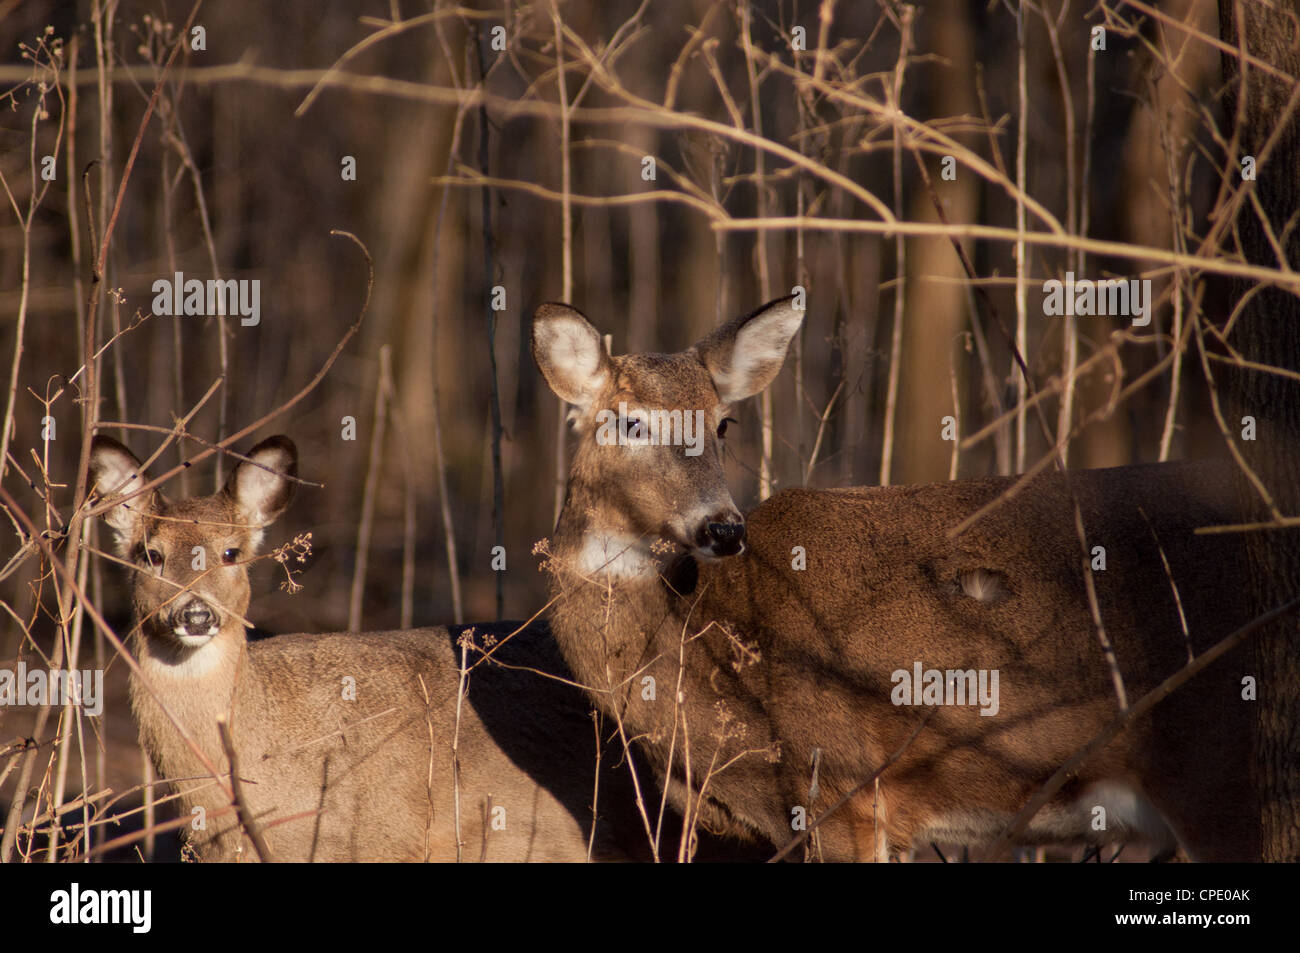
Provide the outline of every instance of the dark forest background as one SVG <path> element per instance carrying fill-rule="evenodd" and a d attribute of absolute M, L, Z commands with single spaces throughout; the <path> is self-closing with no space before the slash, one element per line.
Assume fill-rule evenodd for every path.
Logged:
<path fill-rule="evenodd" d="M 546 600 L 532 547 L 552 529 L 563 462 L 559 407 L 528 356 L 528 324 L 538 303 L 569 297 L 622 351 L 681 350 L 724 320 L 804 286 L 809 315 L 769 402 L 747 401 L 727 437 L 732 492 L 744 508 L 780 487 L 922 482 L 1025 469 L 1049 458 L 1058 439 L 1074 468 L 1225 454 L 1225 439 L 1188 322 L 1229 313 L 1234 236 L 1214 224 L 1242 170 L 1225 110 L 1217 6 L 1210 0 L 1161 3 L 727 2 L 680 0 L 482 4 L 370 0 L 353 4 L 205 2 L 197 13 L 204 49 L 183 31 L 191 7 L 161 0 L 0 4 L 0 358 L 11 409 L 3 485 L 39 524 L 57 533 L 72 506 L 82 434 L 83 327 L 98 293 L 99 427 L 145 457 L 224 373 L 218 386 L 153 468 L 160 473 L 281 406 L 316 375 L 362 310 L 368 269 L 356 246 L 330 230 L 353 232 L 373 256 L 374 287 L 365 319 L 317 388 L 233 449 L 282 431 L 298 444 L 305 486 L 267 545 L 311 532 L 312 554 L 289 595 L 274 563 L 257 568 L 251 618 L 268 632 L 379 628 L 534 614 Z M 2 523 L 0 659 L 18 656 L 24 637 L 48 647 L 56 630 L 48 568 Z M 153 281 L 177 273 L 261 281 L 261 323 L 150 316 Z M 1065 275 L 1152 279 L 1153 321 L 1143 329 L 1116 318 L 1045 316 L 1042 283 Z M 122 632 L 128 616 L 120 570 L 96 560 L 85 571 L 91 597 Z M 212 492 L 219 479 L 211 456 L 169 484 L 172 495 Z M 928 234 L 890 235 L 864 193 Z M 92 262 L 107 221 L 114 223 L 102 287 L 91 286 Z M 502 510 L 494 508 L 493 400 L 499 401 Z M 131 728 L 125 708 L 109 711 L 106 732 L 127 742 Z M 753 219 L 802 217 L 840 222 L 837 230 L 806 221 L 756 229 Z M 1059 234 L 1017 250 L 1018 206 L 1027 232 Z M 504 575 L 489 569 L 499 528 L 508 561 Z M 133 151 L 149 99 L 162 78 L 153 115 Z M 1041 390 L 1046 430 L 1024 399 Z M 1028 381 L 1011 353 L 1018 326 Z M 189 37 L 164 77 L 163 64 L 182 35 Z M 505 309 L 490 310 L 493 287 L 505 288 Z M 356 440 L 343 440 L 343 417 L 355 418 Z M 940 437 L 951 414 L 962 442 Z M 43 157 L 54 156 L 54 179 L 41 178 Z"/>

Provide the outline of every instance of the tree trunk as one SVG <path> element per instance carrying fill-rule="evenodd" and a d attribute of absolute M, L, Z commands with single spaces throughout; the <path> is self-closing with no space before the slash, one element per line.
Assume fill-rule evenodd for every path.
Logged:
<path fill-rule="evenodd" d="M 1258 691 L 1256 755 L 1261 807 L 1261 839 L 1265 861 L 1300 861 L 1300 619 L 1293 615 L 1261 631 L 1253 643 Z M 1287 109 L 1295 84 L 1266 74 L 1259 66 L 1247 67 L 1244 91 L 1238 56 L 1223 54 L 1226 107 L 1225 135 L 1240 125 L 1240 148 L 1227 162 L 1236 184 L 1242 181 L 1242 158 L 1258 158 L 1274 133 L 1278 138 L 1252 185 L 1274 236 L 1278 236 L 1291 268 L 1300 268 L 1300 121 L 1297 108 Z M 1254 440 L 1240 439 L 1238 446 L 1285 516 L 1300 516 L 1300 382 L 1264 372 L 1240 370 L 1223 377 L 1229 409 L 1228 425 L 1233 439 L 1241 438 L 1242 416 L 1254 416 L 1258 432 Z M 1220 0 L 1220 31 L 1224 42 L 1293 76 L 1300 76 L 1300 4 L 1281 2 L 1273 10 L 1260 3 Z M 1246 304 L 1228 340 L 1246 360 L 1300 372 L 1300 294 L 1271 288 L 1260 292 Z M 1247 539 L 1250 602 L 1258 615 L 1300 594 L 1300 530 L 1292 528 L 1252 532 Z M 1278 268 L 1277 253 L 1249 200 L 1241 204 L 1236 223 L 1243 255 L 1253 263 Z M 1241 480 L 1242 494 L 1265 519 L 1270 511 L 1260 505 L 1260 494 Z M 1232 289 L 1232 303 L 1238 303 L 1252 284 L 1238 281 Z M 1224 253 L 1235 251 L 1229 239 Z"/>

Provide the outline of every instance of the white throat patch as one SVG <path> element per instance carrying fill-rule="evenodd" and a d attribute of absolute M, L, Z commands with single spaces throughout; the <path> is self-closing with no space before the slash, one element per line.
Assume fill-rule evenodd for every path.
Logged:
<path fill-rule="evenodd" d="M 577 559 L 577 570 L 583 574 L 615 581 L 643 577 L 659 573 L 660 564 L 650 551 L 644 539 L 630 535 L 589 532 L 585 537 Z"/>

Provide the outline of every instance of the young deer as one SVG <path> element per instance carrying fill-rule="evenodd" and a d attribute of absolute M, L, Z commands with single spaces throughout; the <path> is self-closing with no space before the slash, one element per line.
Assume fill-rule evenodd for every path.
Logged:
<path fill-rule="evenodd" d="M 802 317 L 787 298 L 725 325 L 681 353 L 608 356 L 597 331 L 572 307 L 550 303 L 538 309 L 531 334 L 534 359 L 553 392 L 572 405 L 577 437 L 564 507 L 548 549 L 553 592 L 552 629 L 565 659 L 600 707 L 622 722 L 679 804 L 712 828 L 784 842 L 871 776 L 901 750 L 876 783 L 864 785 L 816 830 L 821 857 L 878 860 L 929 841 L 988 844 L 1053 773 L 1118 714 L 1117 690 L 1090 609 L 1072 499 L 1080 505 L 1089 547 L 1104 546 L 1106 563 L 1094 573 L 1100 612 L 1130 702 L 1245 621 L 1233 577 L 1243 566 L 1229 535 L 1193 536 L 1193 528 L 1227 520 L 1233 493 L 1227 473 L 1203 464 L 1122 467 L 1043 477 L 952 539 L 947 531 L 1012 485 L 1010 478 L 971 479 L 930 486 L 781 491 L 743 518 L 728 492 L 720 444 L 730 405 L 762 391 L 777 376 Z M 1084 765 L 1027 827 L 1022 844 L 1143 841 L 1165 851 L 1179 843 L 1194 860 L 1256 859 L 1259 809 L 1250 783 L 1252 706 L 1241 698 L 1248 655 L 1237 649 L 1175 692 Z M 702 421 L 683 448 L 661 438 L 678 421 Z"/>
<path fill-rule="evenodd" d="M 480 664 L 468 675 L 468 701 L 457 706 L 463 627 L 358 634 L 286 635 L 248 644 L 243 630 L 250 596 L 248 566 L 267 527 L 291 501 L 297 458 L 293 442 L 277 435 L 256 446 L 215 495 L 170 501 L 157 492 L 131 495 L 143 484 L 139 461 L 117 441 L 96 436 L 92 454 L 92 482 L 102 497 L 123 499 L 104 514 L 123 557 L 132 563 L 131 596 L 136 617 L 130 645 L 144 677 L 131 676 L 130 697 L 144 747 L 161 776 L 173 782 L 184 816 L 201 807 L 206 826 L 190 838 L 202 860 L 254 858 L 226 794 L 191 746 L 191 742 L 228 784 L 229 765 L 218 734 L 217 719 L 228 718 L 247 807 L 277 861 L 417 860 L 576 861 L 587 859 L 597 758 L 589 706 L 578 690 L 525 669 L 566 674 L 543 627 L 532 627 L 507 640 L 516 625 L 499 623 L 472 627 L 479 647 L 500 641 L 493 656 L 517 668 Z M 642 856 L 647 840 L 624 772 L 602 772 L 595 849 L 597 859 Z M 607 752 L 601 764 L 613 765 L 616 752 Z"/>

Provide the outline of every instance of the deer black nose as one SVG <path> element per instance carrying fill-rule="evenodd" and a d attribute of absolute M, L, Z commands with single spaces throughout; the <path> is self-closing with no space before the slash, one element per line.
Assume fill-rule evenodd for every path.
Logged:
<path fill-rule="evenodd" d="M 194 601 L 187 604 L 180 614 L 181 625 L 192 635 L 206 634 L 215 622 L 215 616 L 212 610 L 204 603 L 198 601 Z"/>
<path fill-rule="evenodd" d="M 724 556 L 737 554 L 743 550 L 745 535 L 745 524 L 741 522 L 709 522 L 706 526 L 706 543 L 711 546 L 715 555 Z"/>

